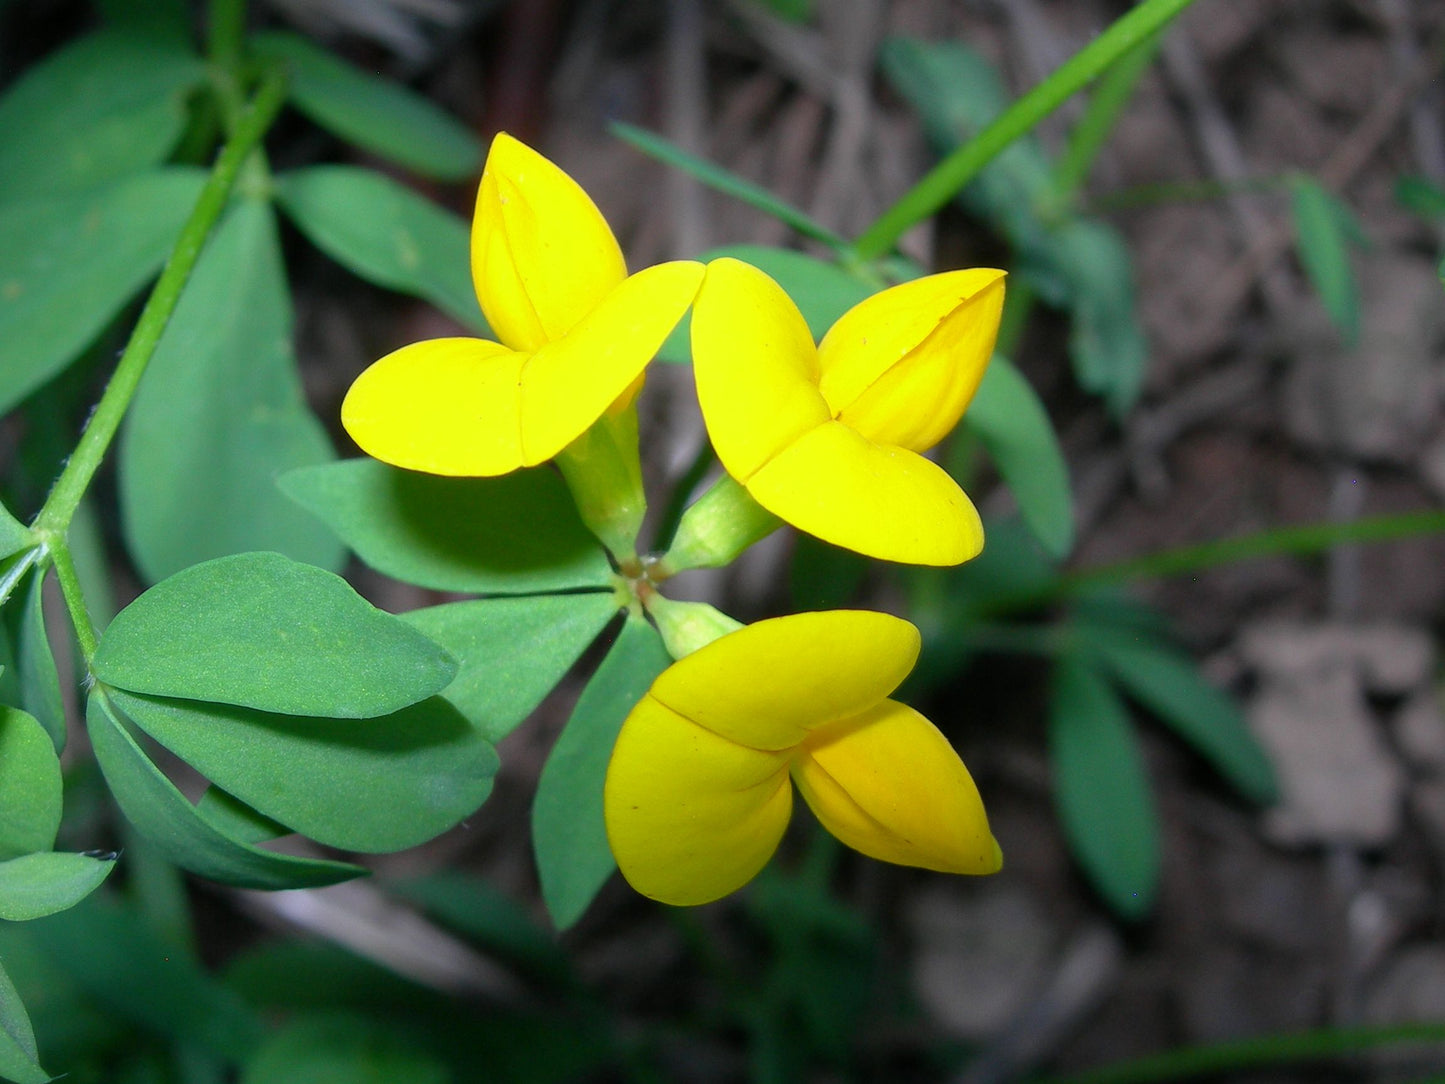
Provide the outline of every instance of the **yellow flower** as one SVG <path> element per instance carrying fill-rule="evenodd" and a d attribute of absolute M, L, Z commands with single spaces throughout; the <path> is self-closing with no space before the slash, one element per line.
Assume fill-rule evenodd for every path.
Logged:
<path fill-rule="evenodd" d="M 692 261 L 667 262 L 628 276 L 620 248 L 597 207 L 575 181 L 548 160 L 504 133 L 492 143 L 478 193 L 471 243 L 472 276 L 482 311 L 501 342 L 459 337 L 424 341 L 395 351 L 370 366 L 352 386 L 342 406 L 342 424 L 365 452 L 392 465 L 441 475 L 494 476 L 553 459 L 613 406 L 630 403 L 646 366 L 693 299 L 704 269 Z"/>
<path fill-rule="evenodd" d="M 982 550 L 983 529 L 972 503 L 946 472 L 920 455 L 952 431 L 976 390 L 993 349 L 1002 308 L 1004 271 L 976 268 L 929 276 L 882 291 L 843 314 L 816 348 L 803 318 L 787 294 L 765 273 L 741 261 L 724 257 L 710 263 L 692 314 L 692 349 L 699 400 L 712 442 L 725 468 L 761 506 L 799 528 L 831 543 L 882 559 L 929 565 L 956 565 Z"/>
<path fill-rule="evenodd" d="M 1002 860 L 975 786 L 966 768 L 942 734 L 920 713 L 887 697 L 911 670 L 921 645 L 916 627 L 890 615 L 865 611 L 803 613 L 760 622 L 719 638 L 668 667 L 624 722 L 609 765 L 604 802 L 608 838 L 623 876 L 642 894 L 669 904 L 688 905 L 714 901 L 747 883 L 773 855 L 790 818 L 794 782 L 820 822 L 843 842 L 871 858 L 947 872 L 983 874 L 998 871 Z"/>

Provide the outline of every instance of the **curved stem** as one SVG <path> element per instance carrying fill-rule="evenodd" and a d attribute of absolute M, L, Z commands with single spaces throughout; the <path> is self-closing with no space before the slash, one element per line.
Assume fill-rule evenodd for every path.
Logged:
<path fill-rule="evenodd" d="M 79 579 L 68 544 L 61 538 L 52 537 L 47 540 L 47 546 L 70 618 L 76 634 L 86 671 L 90 672 L 91 662 L 97 648 L 98 638 L 88 610 L 84 602 Z"/>

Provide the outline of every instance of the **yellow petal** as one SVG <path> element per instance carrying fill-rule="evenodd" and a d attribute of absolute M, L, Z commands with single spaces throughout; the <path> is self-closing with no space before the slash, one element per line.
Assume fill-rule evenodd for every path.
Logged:
<path fill-rule="evenodd" d="M 866 855 L 889 862 L 947 872 L 981 874 L 996 872 L 1001 866 L 1002 855 L 990 831 L 981 798 L 967 770 L 947 740 L 927 718 L 903 704 L 887 701 L 862 716 L 815 733 L 793 764 L 793 779 L 819 821 L 842 842 Z"/>
<path fill-rule="evenodd" d="M 488 476 L 504 474 L 521 467 L 518 384 L 525 355 L 489 341 L 465 338 L 422 341 L 391 353 L 367 368 L 351 386 L 341 408 L 341 423 L 363 451 L 377 459 L 404 468 L 449 476 Z"/>
<path fill-rule="evenodd" d="M 539 350 L 524 366 L 521 404 L 523 453 L 527 466 L 547 461 L 578 437 L 629 390 L 692 302 L 703 275 L 703 265 L 692 261 L 678 261 L 652 266 L 628 277 L 612 290 L 570 332 Z"/>
<path fill-rule="evenodd" d="M 884 560 L 938 566 L 958 564 L 977 555 L 983 547 L 983 530 L 976 509 L 956 483 L 940 467 L 907 449 L 875 444 L 840 422 L 830 422 L 812 430 L 775 457 L 747 482 L 748 492 L 765 508 L 807 533 L 844 548 Z"/>
<path fill-rule="evenodd" d="M 829 611 L 797 614 L 758 622 L 726 635 L 674 663 L 655 681 L 650 695 L 681 716 L 735 743 L 762 750 L 784 750 L 799 744 L 813 728 L 855 714 L 879 702 L 899 685 L 917 659 L 921 641 L 916 627 L 891 615 L 869 611 Z"/>
<path fill-rule="evenodd" d="M 953 429 L 978 387 L 996 341 L 1004 293 L 1004 272 L 992 269 L 970 269 L 925 277 L 883 291 L 853 307 L 834 324 L 820 346 L 820 388 L 836 417 L 872 440 L 918 451 L 929 449 Z"/>
<path fill-rule="evenodd" d="M 622 874 L 639 893 L 676 906 L 706 903 L 730 893 L 748 882 L 770 859 L 788 823 L 792 802 L 787 753 L 766 753 L 736 745 L 678 716 L 648 695 L 632 710 L 621 730 L 609 765 L 604 794 L 604 810 L 609 842 Z"/>
<path fill-rule="evenodd" d="M 818 356 L 808 326 L 790 298 L 768 275 L 750 265 L 729 257 L 710 262 L 692 314 L 691 343 L 699 402 L 713 446 L 728 473 L 743 483 L 773 456 L 809 430 L 830 418 L 832 413 L 818 389 Z"/>
<path fill-rule="evenodd" d="M 514 349 L 532 351 L 566 334 L 626 276 L 625 261 L 616 240 L 600 211 L 579 185 L 546 158 L 502 132 L 492 142 L 479 189 L 471 239 L 473 281 L 483 313 L 500 340 Z"/>

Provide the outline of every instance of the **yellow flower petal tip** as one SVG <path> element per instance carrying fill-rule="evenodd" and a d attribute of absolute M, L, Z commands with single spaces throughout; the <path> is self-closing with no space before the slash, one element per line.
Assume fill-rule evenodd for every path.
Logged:
<path fill-rule="evenodd" d="M 654 899 L 677 905 L 711 902 L 745 885 L 768 861 L 782 836 L 791 810 L 790 776 L 823 825 L 850 847 L 882 860 L 952 873 L 990 873 L 1002 862 L 973 780 L 943 735 L 921 714 L 887 698 L 916 661 L 920 643 L 916 628 L 902 619 L 867 611 L 829 611 L 765 620 L 724 636 L 668 667 L 624 722 L 610 762 L 603 799 L 609 841 L 622 874 L 635 889 Z"/>
<path fill-rule="evenodd" d="M 953 565 L 977 556 L 983 545 L 982 525 L 971 501 L 942 469 L 919 455 L 953 429 L 977 389 L 996 339 L 1004 291 L 1002 270 L 976 269 L 934 275 L 882 291 L 845 313 L 816 348 L 795 304 L 768 275 L 740 260 L 721 258 L 710 263 L 693 307 L 692 347 L 699 401 L 720 462 L 763 507 L 803 530 L 832 543 L 880 559 L 927 565 Z"/>
<path fill-rule="evenodd" d="M 618 244 L 594 203 L 565 172 L 514 138 L 500 133 L 493 142 L 483 174 L 472 232 L 472 269 L 481 307 L 502 342 L 457 338 L 420 342 L 391 353 L 367 369 L 352 386 L 341 409 L 344 427 L 366 454 L 400 467 L 449 476 L 495 476 L 551 460 L 607 413 L 626 410 L 642 385 L 645 368 L 691 304 L 705 273 L 702 264 L 686 260 L 658 265 L 628 277 Z"/>

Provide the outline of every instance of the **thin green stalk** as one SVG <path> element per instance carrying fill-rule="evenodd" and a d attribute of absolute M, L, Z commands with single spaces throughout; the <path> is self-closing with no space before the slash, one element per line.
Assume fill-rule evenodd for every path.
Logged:
<path fill-rule="evenodd" d="M 1445 1042 L 1445 1025 L 1436 1021 L 1380 1027 L 1327 1029 L 1188 1047 L 1080 1073 L 1035 1079 L 1034 1084 L 1147 1084 L 1210 1074 L 1337 1057 L 1375 1047 L 1403 1043 Z"/>
<path fill-rule="evenodd" d="M 207 6 L 207 56 L 214 64 L 233 72 L 237 70 L 242 56 L 246 17 L 246 0 L 210 0 Z"/>
<path fill-rule="evenodd" d="M 85 603 L 79 579 L 68 544 L 62 538 L 53 538 L 48 543 L 48 549 L 61 589 L 63 598 L 70 616 L 85 665 L 88 673 L 98 642 L 96 631 Z"/>
<path fill-rule="evenodd" d="M 672 544 L 678 527 L 690 499 L 717 459 L 710 441 L 704 438 L 702 445 L 686 470 L 673 487 L 667 504 L 657 526 L 653 541 L 653 551 L 664 552 Z"/>
<path fill-rule="evenodd" d="M 978 174 L 993 158 L 1131 50 L 1157 32 L 1193 2 L 1189 0 L 1144 0 L 1027 94 L 1019 99 L 976 137 L 951 154 L 881 216 L 862 235 L 853 247 L 860 257 L 870 259 L 884 255 L 909 228 L 932 215 Z"/>
<path fill-rule="evenodd" d="M 1088 199 L 1087 210 L 1096 213 L 1185 202 L 1209 202 L 1240 194 L 1287 192 L 1288 177 L 1248 178 L 1228 181 L 1218 180 L 1205 180 L 1190 182 L 1146 184 L 1120 189 Z"/>
<path fill-rule="evenodd" d="M 1112 134 L 1122 111 L 1132 97 L 1137 84 L 1152 63 L 1162 39 L 1162 29 L 1154 32 L 1118 59 L 1101 77 L 1083 115 L 1071 131 L 1067 147 L 1055 173 L 1055 191 L 1060 204 L 1066 206 L 1071 203 L 1084 183 L 1099 153 Z"/>
<path fill-rule="evenodd" d="M 113 375 L 71 455 L 32 526 L 53 550 L 62 543 L 70 520 L 104 458 L 209 235 L 224 208 L 242 165 L 267 132 L 285 98 L 285 79 L 279 71 L 268 72 L 228 143 L 222 150 L 205 185 L 148 300 Z"/>

